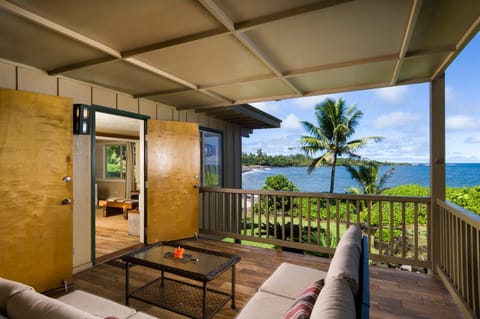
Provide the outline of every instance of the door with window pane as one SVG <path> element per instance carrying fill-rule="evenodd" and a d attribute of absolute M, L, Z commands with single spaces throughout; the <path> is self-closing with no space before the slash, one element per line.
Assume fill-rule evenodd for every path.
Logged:
<path fill-rule="evenodd" d="M 202 161 L 201 165 L 202 169 L 202 186 L 209 187 L 217 186 L 221 187 L 223 185 L 222 166 L 222 134 L 220 133 L 208 131 L 201 131 L 201 157 Z"/>

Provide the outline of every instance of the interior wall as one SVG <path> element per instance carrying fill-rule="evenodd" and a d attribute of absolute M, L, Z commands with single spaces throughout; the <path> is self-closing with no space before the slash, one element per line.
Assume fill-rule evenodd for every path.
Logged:
<path fill-rule="evenodd" d="M 96 173 L 97 195 L 97 199 L 118 198 L 127 198 L 125 191 L 126 191 L 126 182 L 123 180 L 116 181 L 108 180 L 104 180 L 103 168 L 104 168 L 102 163 L 105 163 L 104 153 L 103 149 L 106 142 L 98 141 L 96 143 Z M 107 142 L 111 143 L 112 141 Z"/>
<path fill-rule="evenodd" d="M 73 103 L 88 104 L 94 104 L 115 109 L 137 113 L 148 116 L 153 119 L 176 121 L 196 122 L 205 127 L 217 130 L 224 131 L 224 139 L 226 156 L 224 162 L 226 187 L 238 187 L 241 183 L 241 166 L 238 161 L 241 157 L 241 140 L 240 127 L 190 111 L 178 111 L 173 107 L 145 99 L 135 99 L 131 95 L 60 76 L 50 76 L 43 71 L 30 67 L 4 60 L 0 60 L 0 87 L 73 98 Z M 80 207 L 74 204 L 74 234 L 82 234 L 82 236 L 74 236 L 73 246 L 74 250 L 74 271 L 81 270 L 87 265 L 86 261 L 91 259 L 92 244 L 89 236 L 84 235 L 91 232 L 91 214 L 87 211 L 91 210 L 91 183 L 74 179 L 74 202 L 81 202 L 85 204 Z M 78 144 L 73 156 L 76 164 L 74 170 L 78 169 L 76 176 L 90 177 L 90 159 L 86 160 L 90 155 L 88 137 L 84 136 L 76 138 Z M 231 145 L 235 145 L 232 149 Z"/>

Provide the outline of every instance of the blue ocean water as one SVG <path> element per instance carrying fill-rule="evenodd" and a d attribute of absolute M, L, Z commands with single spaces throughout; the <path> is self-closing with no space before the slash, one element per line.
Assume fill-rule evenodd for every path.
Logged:
<path fill-rule="evenodd" d="M 329 192 L 330 182 L 331 167 L 323 167 L 319 168 L 309 175 L 305 167 L 288 167 L 284 168 L 276 167 L 271 168 L 257 169 L 244 173 L 242 176 L 243 189 L 251 189 L 256 190 L 261 189 L 266 177 L 281 174 L 285 176 L 297 186 L 301 191 L 312 192 Z M 480 163 L 471 163 L 463 164 L 446 164 L 446 182 L 448 187 L 467 187 L 480 185 Z M 396 169 L 387 182 L 385 187 L 391 187 L 404 184 L 417 184 L 428 187 L 430 182 L 430 165 L 420 165 L 402 166 L 396 166 Z M 346 188 L 353 186 L 357 187 L 359 186 L 352 178 L 343 165 L 336 168 L 335 183 L 335 192 L 340 193 L 344 193 Z M 380 176 L 392 166 L 382 166 L 379 175 Z"/>

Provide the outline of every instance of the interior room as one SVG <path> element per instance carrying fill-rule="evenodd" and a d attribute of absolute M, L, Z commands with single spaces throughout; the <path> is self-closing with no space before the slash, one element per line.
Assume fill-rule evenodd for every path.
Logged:
<path fill-rule="evenodd" d="M 110 255 L 140 243 L 140 214 L 141 210 L 139 206 L 140 174 L 140 166 L 138 165 L 140 157 L 140 125 L 144 125 L 142 120 L 100 112 L 96 112 L 95 130 L 96 134 L 95 139 L 96 143 L 95 166 L 96 177 L 95 182 L 95 200 L 96 204 L 95 215 L 95 255 L 97 259 L 108 259 Z"/>

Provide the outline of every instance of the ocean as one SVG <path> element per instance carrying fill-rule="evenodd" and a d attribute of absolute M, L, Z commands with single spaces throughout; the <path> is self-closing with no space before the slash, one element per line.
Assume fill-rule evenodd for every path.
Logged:
<path fill-rule="evenodd" d="M 329 192 L 330 182 L 331 167 L 322 167 L 315 170 L 311 175 L 307 174 L 307 169 L 304 167 L 272 167 L 255 169 L 242 174 L 242 179 L 243 189 L 247 189 L 258 190 L 262 187 L 266 177 L 281 174 L 285 176 L 297 186 L 301 191 L 312 192 Z M 446 164 L 446 183 L 448 187 L 468 187 L 480 185 L 480 163 L 462 163 L 460 164 Z M 408 166 L 396 166 L 396 169 L 387 182 L 385 186 L 390 187 L 405 184 L 417 184 L 429 187 L 430 172 L 430 168 L 429 164 L 415 164 Z M 353 186 L 358 187 L 359 185 L 352 179 L 346 168 L 342 166 L 336 167 L 335 184 L 335 192 L 340 193 L 344 193 L 347 188 Z M 381 175 L 393 166 L 384 166 L 380 168 L 379 177 Z"/>

